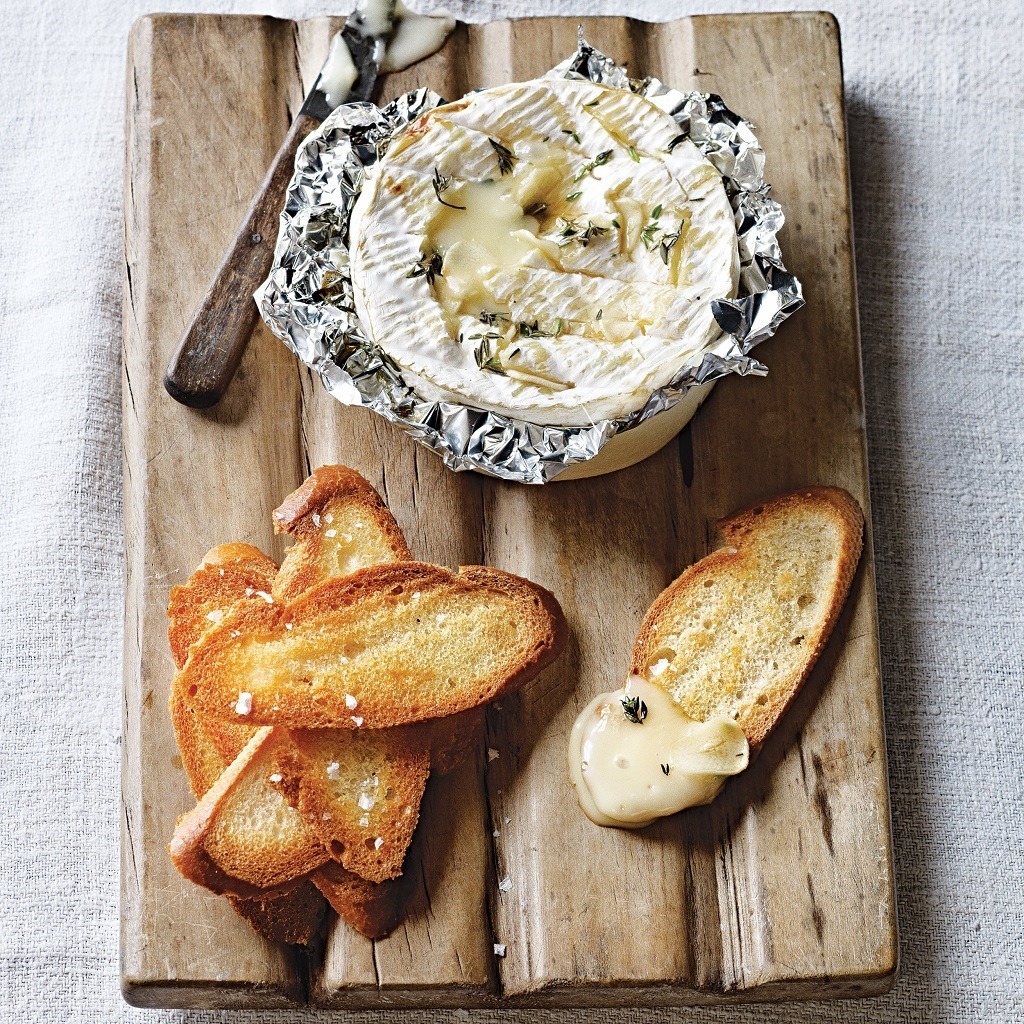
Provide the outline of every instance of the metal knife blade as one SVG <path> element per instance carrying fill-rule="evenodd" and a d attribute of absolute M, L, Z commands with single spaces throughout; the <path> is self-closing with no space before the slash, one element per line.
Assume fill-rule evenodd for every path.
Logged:
<path fill-rule="evenodd" d="M 395 19 L 396 0 L 360 0 L 342 29 L 332 40 L 329 55 L 303 105 L 301 111 L 322 122 L 340 103 L 367 101 L 371 98 Z M 338 50 L 342 45 L 345 49 L 356 72 L 356 78 L 344 97 L 333 95 L 326 85 L 334 61 L 345 58 Z"/>
<path fill-rule="evenodd" d="M 345 102 L 370 100 L 394 21 L 395 0 L 360 0 L 356 9 L 332 42 L 331 51 L 264 180 L 207 291 L 166 370 L 163 384 L 172 398 L 186 405 L 206 408 L 220 401 L 237 369 L 259 314 L 251 296 L 270 270 L 277 224 L 298 149 L 306 137 L 338 106 Z M 342 77 L 332 72 L 332 60 L 342 60 Z"/>

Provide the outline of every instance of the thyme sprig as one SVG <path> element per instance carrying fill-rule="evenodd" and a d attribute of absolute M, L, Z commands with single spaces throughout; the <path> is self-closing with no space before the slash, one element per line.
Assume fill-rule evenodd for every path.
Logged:
<path fill-rule="evenodd" d="M 425 277 L 427 285 L 432 285 L 436 277 L 443 276 L 443 255 L 435 246 L 429 254 L 421 253 L 421 257 L 407 274 L 407 278 Z"/>
<path fill-rule="evenodd" d="M 432 182 L 433 188 L 438 201 L 450 208 L 458 210 L 465 210 L 466 207 L 451 203 L 442 198 L 442 194 L 450 188 L 452 183 L 452 176 L 442 176 L 437 167 L 435 167 Z"/>
<path fill-rule="evenodd" d="M 640 239 L 649 252 L 657 248 L 662 260 L 667 267 L 670 261 L 671 250 L 678 242 L 681 236 L 682 226 L 672 233 L 660 225 L 659 220 L 662 210 L 661 203 L 653 208 L 651 215 L 651 221 L 641 230 Z"/>
<path fill-rule="evenodd" d="M 624 715 L 627 720 L 636 724 L 642 724 L 647 717 L 648 711 L 646 704 L 639 696 L 626 696 L 620 699 L 624 710 Z"/>
<path fill-rule="evenodd" d="M 583 165 L 583 166 L 573 179 L 574 183 L 593 173 L 596 168 L 602 166 L 608 162 L 612 155 L 612 149 L 600 152 L 595 159 Z"/>
<path fill-rule="evenodd" d="M 494 373 L 498 375 L 507 376 L 498 355 L 492 352 L 491 342 L 497 339 L 497 335 L 489 333 L 481 336 L 480 344 L 474 350 L 475 362 L 481 370 Z"/>
<path fill-rule="evenodd" d="M 594 224 L 592 220 L 588 220 L 585 226 L 581 227 L 579 223 L 573 219 L 559 218 L 560 229 L 558 246 L 564 246 L 575 240 L 583 247 L 587 247 L 592 239 L 608 232 L 609 228 Z"/>
<path fill-rule="evenodd" d="M 500 175 L 503 176 L 507 173 L 511 173 L 515 164 L 518 159 L 513 152 L 494 139 L 489 137 L 489 141 L 497 156 Z"/>

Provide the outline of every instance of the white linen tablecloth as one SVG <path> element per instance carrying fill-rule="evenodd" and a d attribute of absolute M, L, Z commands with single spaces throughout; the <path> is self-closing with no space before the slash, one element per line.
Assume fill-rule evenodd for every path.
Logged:
<path fill-rule="evenodd" d="M 873 1001 L 711 1011 L 473 1014 L 473 1020 L 691 1021 L 1024 1021 L 1024 749 L 1020 737 L 1024 715 L 1024 519 L 1022 515 L 1024 362 L 1018 261 L 1024 248 L 1024 3 L 836 0 L 843 37 L 849 115 L 877 565 L 903 960 L 902 977 L 891 995 Z M 118 989 L 118 862 L 122 596 L 120 368 L 123 75 L 127 34 L 134 16 L 181 3 L 91 0 L 4 1 L 0 167 L 0 440 L 3 498 L 12 534 L 0 595 L 2 757 L 0 763 L 0 1021 L 300 1021 L 315 1014 L 154 1013 L 126 1008 Z M 468 20 L 524 14 L 630 13 L 655 20 L 712 10 L 815 5 L 786 0 L 782 4 L 596 0 L 450 0 L 448 5 Z M 205 0 L 195 9 L 302 16 L 346 10 L 315 2 Z M 452 1017 L 411 1013 L 410 1022 Z"/>

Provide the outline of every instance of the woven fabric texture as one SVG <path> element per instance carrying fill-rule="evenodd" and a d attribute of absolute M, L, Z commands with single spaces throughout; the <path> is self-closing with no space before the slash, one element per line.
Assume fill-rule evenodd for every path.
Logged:
<path fill-rule="evenodd" d="M 1024 749 L 1018 741 L 1024 712 L 1024 510 L 1023 331 L 1016 299 L 1017 258 L 1024 248 L 1020 179 L 1024 155 L 1024 8 L 1013 0 L 950 4 L 835 0 L 844 39 L 877 565 L 903 960 L 902 976 L 891 996 L 860 1002 L 707 1011 L 457 1014 L 456 1019 L 497 1020 L 859 1022 L 1024 1020 Z M 0 721 L 4 747 L 0 799 L 7 816 L 0 838 L 0 1022 L 306 1021 L 313 1013 L 157 1013 L 126 1008 L 118 990 L 118 863 L 122 597 L 120 354 L 124 60 L 128 29 L 134 16 L 169 7 L 301 17 L 327 12 L 323 3 L 279 1 L 6 2 L 0 150 L 0 460 L 4 507 L 18 514 L 0 588 Z M 467 21 L 526 14 L 623 13 L 616 0 L 448 0 Z M 657 20 L 705 11 L 813 5 L 635 0 L 628 13 Z M 453 1016 L 409 1013 L 410 1024 Z"/>

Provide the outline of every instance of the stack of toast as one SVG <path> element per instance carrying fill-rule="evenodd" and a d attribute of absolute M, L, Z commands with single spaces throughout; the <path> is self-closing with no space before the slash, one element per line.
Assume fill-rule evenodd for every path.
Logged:
<path fill-rule="evenodd" d="M 477 742 L 483 705 L 532 679 L 561 653 L 568 631 L 553 595 L 527 580 L 487 567 L 464 567 L 457 572 L 413 561 L 403 535 L 381 498 L 363 477 L 343 466 L 321 467 L 273 513 L 275 530 L 295 538 L 280 567 L 250 544 L 230 543 L 212 549 L 186 583 L 170 591 L 169 638 L 176 669 L 170 704 L 175 734 L 198 805 L 180 818 L 169 848 L 173 861 L 185 877 L 224 897 L 259 933 L 274 941 L 306 945 L 320 931 L 328 903 L 349 924 L 368 937 L 382 937 L 400 921 L 406 896 L 400 879 L 428 777 L 457 766 Z"/>

